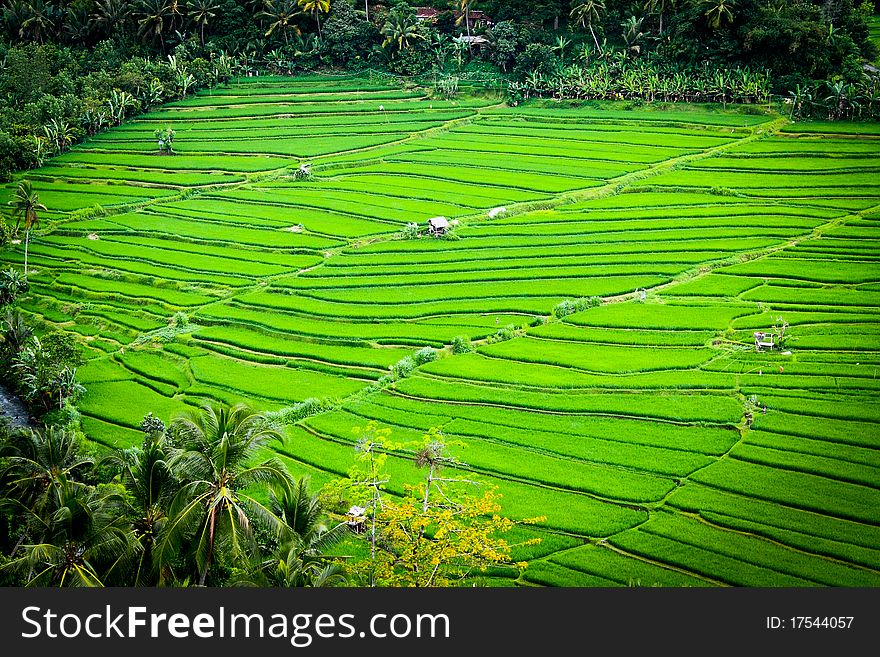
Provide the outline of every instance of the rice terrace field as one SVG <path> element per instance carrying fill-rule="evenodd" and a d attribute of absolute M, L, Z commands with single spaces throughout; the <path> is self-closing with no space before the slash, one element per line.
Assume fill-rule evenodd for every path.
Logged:
<path fill-rule="evenodd" d="M 504 513 L 514 518 L 547 517 L 535 528 L 515 530 L 544 539 L 515 555 L 531 564 L 517 580 L 490 572 L 491 585 L 616 586 L 880 586 L 880 259 L 880 124 L 798 122 L 758 109 L 535 102 L 509 108 L 490 93 L 468 93 L 453 101 L 431 100 L 423 90 L 358 77 L 244 78 L 168 106 L 95 137 L 28 175 L 48 210 L 30 248 L 32 291 L 22 307 L 41 321 L 80 334 L 90 360 L 78 373 L 88 391 L 80 406 L 88 436 L 108 446 L 140 445 L 139 423 L 148 410 L 165 419 L 191 404 L 246 401 L 258 409 L 281 410 L 311 397 L 333 400 L 333 407 L 289 426 L 289 441 L 278 452 L 293 473 L 321 484 L 346 473 L 353 460 L 354 428 L 374 419 L 404 442 L 440 426 L 466 467 L 500 489 Z M 400 239 L 402 228 L 440 215 L 454 222 L 456 239 Z M 417 475 L 404 453 L 389 459 L 394 491 Z M 177 156 L 156 155 L 155 129 L 175 129 Z M 753 334 L 783 329 L 784 345 L 756 352 Z M 440 350 L 438 359 L 416 365 L 407 359 L 426 346 Z M 472 340 L 472 351 L 454 354 L 449 347 L 458 335 Z M 293 172 L 310 162 L 312 178 L 299 181 Z M 21 246 L 3 256 L 20 264 Z"/>

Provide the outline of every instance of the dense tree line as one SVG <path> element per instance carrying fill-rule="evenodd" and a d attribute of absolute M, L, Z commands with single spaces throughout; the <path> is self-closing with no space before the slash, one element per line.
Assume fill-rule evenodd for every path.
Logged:
<path fill-rule="evenodd" d="M 351 0 L 3 0 L 0 29 L 0 178 L 8 178 L 11 172 L 41 165 L 46 157 L 63 152 L 79 140 L 166 101 L 176 99 L 237 74 L 284 73 L 330 67 L 382 69 L 405 76 L 432 73 L 445 79 L 467 74 L 502 75 L 526 87 L 526 94 L 616 98 L 627 95 L 619 90 L 566 92 L 584 75 L 615 81 L 620 58 L 644 80 L 661 77 L 671 88 L 661 96 L 711 97 L 700 86 L 718 71 L 762 78 L 767 93 L 796 94 L 797 113 L 838 117 L 862 116 L 878 79 L 863 71 L 863 62 L 876 56 L 864 21 L 877 7 L 861 0 L 437 0 L 425 3 L 439 10 L 431 20 L 418 20 L 413 3 Z M 696 82 L 681 93 L 668 79 L 677 75 Z M 469 44 L 463 35 L 485 37 L 487 44 Z M 472 19 L 485 12 L 495 23 Z"/>

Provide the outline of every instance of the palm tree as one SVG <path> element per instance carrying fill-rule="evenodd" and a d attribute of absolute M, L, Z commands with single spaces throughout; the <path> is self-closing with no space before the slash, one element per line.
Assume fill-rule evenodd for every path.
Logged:
<path fill-rule="evenodd" d="M 71 43 L 77 44 L 81 44 L 85 42 L 91 34 L 92 26 L 88 8 L 84 6 L 76 6 L 72 5 L 67 8 L 64 21 L 63 28 L 64 32 Z"/>
<path fill-rule="evenodd" d="M 141 448 L 122 450 L 107 459 L 107 463 L 116 467 L 120 472 L 122 482 L 129 494 L 135 517 L 132 527 L 135 536 L 141 547 L 138 563 L 135 569 L 133 586 L 152 585 L 166 581 L 169 576 L 169 568 L 153 559 L 155 544 L 168 518 L 168 510 L 177 491 L 177 481 L 170 468 L 171 447 L 163 432 L 148 433 Z"/>
<path fill-rule="evenodd" d="M 413 10 L 400 4 L 390 12 L 388 18 L 381 31 L 385 38 L 382 44 L 383 48 L 391 44 L 396 44 L 398 52 L 408 48 L 412 39 L 424 39 L 424 35 L 419 32 L 417 19 Z"/>
<path fill-rule="evenodd" d="M 270 36 L 277 29 L 281 31 L 284 37 L 285 44 L 289 44 L 289 31 L 294 31 L 297 35 L 301 34 L 299 27 L 295 25 L 294 19 L 302 13 L 297 8 L 297 4 L 292 0 L 266 0 L 265 6 L 265 10 L 257 15 L 267 19 L 271 22 L 269 27 L 264 36 Z"/>
<path fill-rule="evenodd" d="M 570 16 L 582 27 L 588 27 L 592 35 L 597 51 L 601 54 L 601 48 L 598 41 L 592 24 L 594 20 L 599 21 L 599 12 L 605 10 L 605 5 L 603 0 L 586 0 L 573 7 Z"/>
<path fill-rule="evenodd" d="M 16 234 L 23 219 L 26 233 L 24 259 L 24 274 L 26 279 L 28 272 L 28 249 L 31 230 L 38 228 L 40 223 L 37 211 L 47 211 L 46 206 L 40 203 L 38 194 L 34 191 L 30 180 L 22 180 L 16 189 L 13 199 L 8 202 L 12 209 L 12 218 L 16 220 L 15 229 Z"/>
<path fill-rule="evenodd" d="M 92 465 L 93 461 L 80 455 L 75 434 L 56 427 L 50 427 L 43 430 L 25 430 L 12 435 L 4 446 L 5 468 L 0 476 L 4 488 L 9 492 L 8 497 L 15 500 L 17 504 L 41 517 L 56 503 L 61 486 L 75 486 L 74 480 L 87 467 Z"/>
<path fill-rule="evenodd" d="M 187 0 L 186 6 L 189 18 L 192 23 L 199 27 L 201 44 L 204 45 L 205 41 L 204 35 L 205 29 L 210 19 L 214 18 L 219 7 L 215 0 Z"/>
<path fill-rule="evenodd" d="M 44 0 L 30 0 L 27 4 L 28 13 L 26 18 L 20 24 L 19 36 L 23 38 L 27 37 L 43 43 L 46 37 L 55 31 L 56 24 L 60 17 L 60 12 L 58 8 Z"/>
<path fill-rule="evenodd" d="M 138 23 L 138 37 L 145 41 L 152 41 L 159 40 L 162 52 L 165 51 L 164 35 L 171 25 L 173 18 L 171 8 L 167 0 L 141 0 L 135 13 Z"/>
<path fill-rule="evenodd" d="M 99 0 L 96 4 L 96 11 L 92 16 L 92 20 L 95 26 L 99 28 L 107 35 L 119 36 L 124 33 L 126 27 L 129 22 L 132 10 L 131 5 L 127 0 Z"/>
<path fill-rule="evenodd" d="M 118 492 L 112 489 L 99 490 L 95 488 L 72 484 L 63 474 L 59 479 L 56 498 L 51 512 L 45 518 L 29 510 L 30 521 L 40 534 L 42 542 L 24 546 L 24 555 L 11 561 L 3 567 L 26 573 L 27 586 L 56 586 L 101 587 L 107 581 L 117 578 L 121 583 L 127 572 L 128 562 L 137 548 L 130 532 L 124 510 L 124 500 Z"/>
<path fill-rule="evenodd" d="M 457 24 L 460 24 L 463 18 L 466 25 L 466 30 L 468 38 L 471 36 L 470 25 L 470 16 L 469 14 L 471 6 L 473 0 L 459 0 L 459 9 L 462 14 L 458 19 Z"/>
<path fill-rule="evenodd" d="M 170 517 L 157 544 L 156 557 L 163 563 L 182 548 L 191 546 L 200 585 L 204 585 L 219 542 L 230 558 L 240 558 L 255 551 L 253 529 L 255 522 L 264 525 L 277 536 L 281 534 L 284 523 L 262 503 L 246 491 L 247 487 L 257 483 L 283 485 L 290 483 L 290 476 L 280 461 L 274 458 L 252 465 L 253 459 L 269 440 L 282 438 L 278 432 L 267 424 L 264 417 L 242 404 L 229 408 L 207 404 L 199 411 L 177 417 L 171 424 L 172 433 L 181 446 L 174 453 L 169 462 L 172 471 L 182 484 L 171 505 Z"/>
<path fill-rule="evenodd" d="M 718 29 L 723 21 L 729 23 L 733 22 L 733 13 L 732 9 L 736 6 L 735 0 L 702 0 L 702 4 L 708 7 L 704 14 L 707 18 L 709 27 L 713 29 Z"/>
<path fill-rule="evenodd" d="M 663 21 L 664 11 L 675 9 L 678 0 L 646 0 L 644 6 L 644 10 L 659 14 L 659 29 L 658 34 L 662 36 L 663 30 Z"/>
<path fill-rule="evenodd" d="M 330 10 L 330 0 L 298 0 L 298 4 L 303 10 L 305 12 L 314 14 L 317 23 L 319 38 L 322 38 L 321 31 L 320 13 L 328 13 Z"/>
<path fill-rule="evenodd" d="M 272 587 L 312 587 L 331 586 L 345 582 L 340 566 L 329 559 L 325 553 L 348 535 L 348 527 L 344 522 L 328 527 L 325 513 L 318 495 L 309 493 L 309 477 L 302 477 L 292 485 L 270 490 L 270 510 L 284 521 L 280 545 L 270 558 L 260 562 L 248 582 Z"/>

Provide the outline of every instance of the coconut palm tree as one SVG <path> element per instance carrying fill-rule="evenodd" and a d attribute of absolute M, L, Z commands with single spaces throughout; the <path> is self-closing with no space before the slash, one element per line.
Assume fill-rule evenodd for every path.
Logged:
<path fill-rule="evenodd" d="M 348 526 L 343 522 L 328 526 L 327 518 L 318 496 L 309 492 L 309 477 L 302 477 L 291 486 L 277 487 L 270 490 L 270 510 L 284 521 L 279 547 L 269 558 L 261 561 L 251 575 L 241 582 L 276 587 L 317 587 L 337 585 L 345 581 L 341 567 L 326 556 L 326 551 L 337 544 L 348 535 Z"/>
<path fill-rule="evenodd" d="M 713 29 L 718 29 L 722 22 L 731 23 L 734 17 L 733 10 L 736 6 L 735 0 L 702 0 L 701 4 L 708 8 L 704 13 L 707 19 L 709 27 Z"/>
<path fill-rule="evenodd" d="M 257 551 L 252 533 L 256 522 L 278 536 L 282 533 L 284 522 L 246 489 L 256 483 L 283 485 L 291 483 L 290 474 L 275 457 L 254 465 L 253 460 L 268 441 L 283 437 L 265 421 L 264 417 L 242 404 L 229 408 L 207 404 L 198 411 L 179 416 L 172 421 L 171 431 L 178 445 L 168 464 L 181 485 L 171 505 L 169 516 L 156 547 L 156 558 L 165 563 L 175 554 L 190 548 L 200 586 L 204 584 L 220 543 L 229 558 L 241 558 Z"/>
<path fill-rule="evenodd" d="M 122 482 L 128 492 L 135 519 L 132 526 L 135 537 L 141 547 L 137 564 L 134 570 L 133 585 L 140 586 L 161 583 L 170 580 L 170 570 L 167 564 L 160 563 L 153 559 L 156 541 L 168 519 L 168 510 L 178 489 L 177 482 L 169 463 L 172 450 L 163 430 L 155 433 L 149 432 L 141 448 L 122 450 L 106 459 L 105 463 L 117 467 Z"/>
<path fill-rule="evenodd" d="M 63 25 L 63 30 L 67 38 L 71 43 L 78 44 L 85 43 L 92 33 L 92 25 L 90 17 L 89 10 L 86 6 L 77 6 L 71 5 L 66 10 Z"/>
<path fill-rule="evenodd" d="M 158 40 L 163 54 L 165 51 L 165 33 L 170 30 L 174 17 L 168 0 L 141 0 L 135 13 L 138 24 L 138 37 L 145 42 Z"/>
<path fill-rule="evenodd" d="M 602 53 L 601 49 L 593 27 L 593 21 L 599 21 L 599 12 L 605 10 L 605 5 L 603 0 L 585 0 L 571 9 L 570 16 L 582 27 L 587 27 L 593 37 L 597 52 Z"/>
<path fill-rule="evenodd" d="M 398 52 L 408 48 L 411 40 L 424 39 L 424 35 L 420 33 L 418 23 L 414 11 L 410 8 L 399 4 L 389 14 L 388 18 L 381 31 L 385 38 L 382 44 L 383 48 L 394 43 Z"/>
<path fill-rule="evenodd" d="M 5 467 L 0 476 L 8 498 L 15 500 L 16 504 L 43 518 L 54 506 L 60 494 L 58 488 L 76 486 L 75 481 L 94 461 L 80 455 L 75 434 L 56 427 L 50 427 L 44 430 L 25 430 L 13 434 L 4 445 L 2 454 L 5 458 Z"/>
<path fill-rule="evenodd" d="M 644 6 L 644 10 L 659 14 L 659 26 L 658 35 L 662 35 L 663 31 L 663 21 L 664 13 L 669 10 L 674 10 L 678 0 L 646 0 Z"/>
<path fill-rule="evenodd" d="M 44 42 L 47 36 L 51 36 L 56 30 L 56 26 L 61 16 L 60 10 L 55 6 L 44 0 L 30 0 L 27 4 L 28 13 L 20 25 L 19 35 L 23 38 L 30 38 L 40 43 Z"/>
<path fill-rule="evenodd" d="M 29 509 L 29 520 L 42 541 L 23 546 L 24 554 L 3 567 L 25 573 L 26 586 L 51 586 L 102 587 L 105 582 L 124 581 L 129 561 L 137 550 L 125 514 L 124 500 L 117 490 L 109 488 L 103 490 L 74 484 L 61 474 L 50 513 L 44 517 Z"/>
<path fill-rule="evenodd" d="M 25 231 L 24 274 L 26 279 L 28 272 L 28 255 L 29 239 L 31 231 L 39 227 L 40 221 L 38 211 L 47 211 L 46 206 L 40 203 L 38 194 L 33 190 L 32 183 L 28 180 L 22 180 L 17 187 L 12 200 L 8 201 L 8 205 L 12 207 L 12 218 L 16 220 L 15 229 L 16 234 L 23 220 Z"/>
<path fill-rule="evenodd" d="M 330 10 L 330 0 L 298 0 L 298 4 L 304 12 L 313 14 L 317 23 L 319 38 L 322 38 L 320 16 L 321 12 L 327 14 Z"/>
<path fill-rule="evenodd" d="M 302 13 L 297 8 L 297 4 L 292 0 L 266 0 L 264 11 L 260 12 L 259 17 L 266 18 L 270 23 L 268 30 L 265 32 L 265 36 L 271 36 L 276 29 L 280 31 L 284 37 L 285 44 L 289 44 L 289 32 L 292 31 L 298 35 L 302 33 L 294 21 Z"/>
<path fill-rule="evenodd" d="M 471 24 L 470 17 L 470 11 L 473 0 L 459 0 L 458 4 L 461 15 L 456 24 L 460 24 L 463 20 L 465 23 L 467 35 L 470 38 L 471 34 L 470 26 Z"/>
<path fill-rule="evenodd" d="M 213 0 L 187 0 L 186 7 L 189 19 L 191 23 L 199 28 L 201 45 L 204 45 L 205 41 L 204 33 L 207 25 L 216 15 L 216 11 L 219 9 L 219 5 Z"/>
<path fill-rule="evenodd" d="M 92 16 L 92 20 L 93 24 L 107 35 L 117 37 L 124 33 L 131 17 L 132 9 L 131 3 L 126 0 L 99 0 L 95 6 L 95 12 Z"/>

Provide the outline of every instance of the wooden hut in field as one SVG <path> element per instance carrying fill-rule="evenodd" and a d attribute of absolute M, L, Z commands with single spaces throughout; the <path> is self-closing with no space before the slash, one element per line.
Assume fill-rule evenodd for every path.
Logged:
<path fill-rule="evenodd" d="M 771 350 L 775 347 L 776 341 L 776 336 L 774 333 L 766 332 L 754 332 L 753 336 L 755 341 L 756 351 L 761 351 L 762 348 L 766 348 Z"/>
<path fill-rule="evenodd" d="M 444 235 L 450 230 L 450 222 L 446 217 L 439 216 L 427 220 L 427 225 L 429 234 L 436 237 Z"/>

